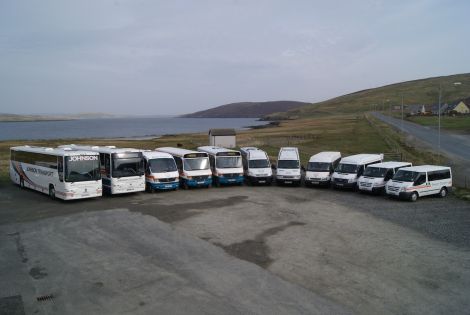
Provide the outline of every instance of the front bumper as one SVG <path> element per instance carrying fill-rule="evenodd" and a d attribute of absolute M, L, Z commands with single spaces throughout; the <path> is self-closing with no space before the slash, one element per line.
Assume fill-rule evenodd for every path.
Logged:
<path fill-rule="evenodd" d="M 373 186 L 367 187 L 369 186 L 363 186 L 360 184 L 358 184 L 358 188 L 360 191 L 367 192 L 375 194 L 377 194 L 381 193 L 385 191 L 385 186 Z"/>
<path fill-rule="evenodd" d="M 236 184 L 240 184 L 244 182 L 244 176 L 229 176 L 231 177 L 223 176 L 217 176 L 216 179 L 218 182 L 219 183 L 223 185 Z"/>
<path fill-rule="evenodd" d="M 276 177 L 276 183 L 280 184 L 291 185 L 297 185 L 301 183 L 301 178 L 280 178 Z"/>
<path fill-rule="evenodd" d="M 157 182 L 159 183 L 151 182 L 147 182 L 153 190 L 173 190 L 179 188 L 179 181 L 175 181 L 177 182 Z"/>
<path fill-rule="evenodd" d="M 332 180 L 334 181 L 331 181 L 333 187 L 336 188 L 354 189 L 357 188 L 357 182 L 351 182 L 353 183 L 345 182 L 339 182 Z"/>
<path fill-rule="evenodd" d="M 247 176 L 248 180 L 253 184 L 264 184 L 268 185 L 272 183 L 272 176 L 263 177 L 251 176 Z"/>
<path fill-rule="evenodd" d="M 200 180 L 192 179 L 182 179 L 182 181 L 184 181 L 188 187 L 206 187 L 212 184 L 212 178 L 208 177 L 208 178 Z"/>
<path fill-rule="evenodd" d="M 309 179 L 306 178 L 305 180 L 305 184 L 307 185 L 314 186 L 314 185 L 319 186 L 329 186 L 329 185 L 331 181 L 330 179 L 324 180 L 311 178 Z"/>

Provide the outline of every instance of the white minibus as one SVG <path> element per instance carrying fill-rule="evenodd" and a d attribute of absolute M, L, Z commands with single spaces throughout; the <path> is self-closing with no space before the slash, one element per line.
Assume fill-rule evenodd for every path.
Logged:
<path fill-rule="evenodd" d="M 244 175 L 248 182 L 252 184 L 263 184 L 270 185 L 272 181 L 272 173 L 271 164 L 268 156 L 266 152 L 255 147 L 241 147 L 240 150 L 242 157 L 242 162 L 244 171 Z"/>
<path fill-rule="evenodd" d="M 146 182 L 146 190 L 151 193 L 155 190 L 175 190 L 179 188 L 179 173 L 174 158 L 168 153 L 148 150 L 144 150 L 143 153 Z"/>
<path fill-rule="evenodd" d="M 180 184 L 185 190 L 191 187 L 210 187 L 212 183 L 212 173 L 210 167 L 208 154 L 203 152 L 194 151 L 180 148 L 168 147 L 155 148 L 156 151 L 169 153 L 175 160 L 179 172 Z"/>
<path fill-rule="evenodd" d="M 320 185 L 324 185 L 329 186 L 331 178 L 331 176 L 338 164 L 341 159 L 341 152 L 321 152 L 310 157 L 309 161 L 307 165 L 305 176 L 305 186 Z"/>
<path fill-rule="evenodd" d="M 65 200 L 80 199 L 85 198 L 98 197 L 102 195 L 102 190 L 99 166 L 99 157 L 98 153 L 87 151 L 58 148 L 51 148 L 27 146 L 10 147 L 10 179 L 21 187 L 25 187 L 49 194 L 51 198 L 59 198 Z"/>
<path fill-rule="evenodd" d="M 358 188 L 360 192 L 385 193 L 385 186 L 388 181 L 392 179 L 395 174 L 400 168 L 412 166 L 412 163 L 406 162 L 401 162 L 387 161 L 389 162 L 378 163 L 369 165 L 365 170 L 362 176 L 359 177 L 358 182 Z"/>
<path fill-rule="evenodd" d="M 358 154 L 356 155 L 349 156 L 341 159 L 339 164 L 332 176 L 331 184 L 333 188 L 357 188 L 357 182 L 358 178 L 362 175 L 366 167 L 372 164 L 378 163 L 382 162 L 383 158 L 383 154 Z"/>
<path fill-rule="evenodd" d="M 207 153 L 209 156 L 210 164 L 213 176 L 213 181 L 216 186 L 232 184 L 237 184 L 242 185 L 244 180 L 241 153 L 237 151 L 216 146 L 202 146 L 197 148 L 198 151 Z"/>
<path fill-rule="evenodd" d="M 299 153 L 298 148 L 294 147 L 281 147 L 278 156 L 277 164 L 275 168 L 276 170 L 276 184 L 287 184 L 300 185 L 301 181 L 301 166 Z"/>
<path fill-rule="evenodd" d="M 103 185 L 103 189 L 105 193 L 114 194 L 118 194 L 138 192 L 145 190 L 145 177 L 143 165 L 143 159 L 141 150 L 130 148 L 117 148 L 114 146 L 90 146 L 69 144 L 71 145 L 63 145 L 59 147 L 98 152 L 100 156 L 100 167 Z"/>
<path fill-rule="evenodd" d="M 445 197 L 452 188 L 452 173 L 450 167 L 429 165 L 423 165 L 421 166 L 417 166 L 402 168 L 395 174 L 391 181 L 386 184 L 386 193 L 391 196 L 397 197 L 410 200 L 415 201 L 422 196 L 437 194 L 441 197 Z"/>

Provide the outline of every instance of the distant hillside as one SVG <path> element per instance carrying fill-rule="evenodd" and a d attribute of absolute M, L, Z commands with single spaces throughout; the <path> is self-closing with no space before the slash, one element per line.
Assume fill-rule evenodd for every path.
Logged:
<path fill-rule="evenodd" d="M 180 117 L 191 118 L 259 118 L 273 113 L 286 111 L 308 105 L 311 105 L 311 103 L 292 101 L 270 101 L 266 102 L 243 102 L 227 104 L 206 110 L 200 111 L 190 114 L 183 115 Z"/>
<path fill-rule="evenodd" d="M 304 117 L 321 116 L 335 114 L 351 114 L 364 112 L 373 109 L 389 108 L 390 105 L 401 105 L 402 94 L 403 96 L 405 105 L 420 104 L 436 104 L 438 101 L 439 85 L 442 85 L 442 102 L 444 103 L 466 98 L 470 96 L 470 73 L 461 74 L 423 79 L 403 82 L 364 90 L 348 94 L 324 101 L 312 104 L 295 109 L 267 115 L 263 118 L 268 120 L 293 119 Z M 455 85 L 456 81 L 461 84 Z"/>

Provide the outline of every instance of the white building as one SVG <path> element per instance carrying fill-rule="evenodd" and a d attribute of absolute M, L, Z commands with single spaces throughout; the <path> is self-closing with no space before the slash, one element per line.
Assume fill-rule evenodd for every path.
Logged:
<path fill-rule="evenodd" d="M 209 145 L 212 146 L 218 146 L 228 148 L 232 148 L 236 147 L 236 133 L 234 129 L 210 129 L 209 132 Z"/>

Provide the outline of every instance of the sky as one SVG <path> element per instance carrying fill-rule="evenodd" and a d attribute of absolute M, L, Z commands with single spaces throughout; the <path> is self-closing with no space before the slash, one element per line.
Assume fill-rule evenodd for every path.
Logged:
<path fill-rule="evenodd" d="M 348 1 L 285 0 L 111 0 L 0 0 L 0 112 L 16 114 L 102 112 L 120 114 L 159 115 L 174 115 L 192 112 L 232 102 L 282 100 L 315 102 L 363 89 L 414 79 L 470 72 L 470 0 L 385 1 L 376 0 Z"/>

